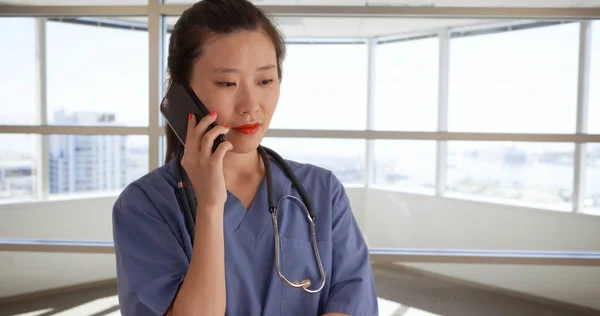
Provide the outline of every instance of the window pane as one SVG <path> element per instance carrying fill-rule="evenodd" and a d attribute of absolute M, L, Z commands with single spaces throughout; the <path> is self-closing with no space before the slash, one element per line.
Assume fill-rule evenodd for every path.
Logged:
<path fill-rule="evenodd" d="M 165 28 L 164 30 L 163 53 L 163 67 L 161 70 L 163 74 L 162 78 L 164 78 L 162 86 L 164 88 L 161 95 L 161 100 L 158 100 L 158 102 L 161 102 L 163 97 L 166 92 L 167 85 L 166 84 L 168 79 L 170 78 L 168 72 L 168 64 L 169 46 L 170 38 L 173 26 L 177 21 L 180 17 L 166 16 L 162 18 L 163 20 Z M 165 125 L 165 120 L 159 108 L 159 124 L 161 127 Z"/>
<path fill-rule="evenodd" d="M 145 25 L 132 23 L 118 22 L 113 18 L 109 20 L 96 18 L 92 19 L 69 19 L 60 21 L 47 21 L 47 110 L 49 123 L 57 125 L 99 125 L 146 126 L 148 122 L 149 95 L 148 88 L 148 36 Z"/>
<path fill-rule="evenodd" d="M 36 51 L 36 23 L 34 18 L 0 18 L 0 43 L 3 43 L 0 53 L 0 77 L 3 78 L 0 89 L 0 125 L 32 125 L 38 123 L 36 119 L 38 115 L 37 106 L 37 92 Z"/>
<path fill-rule="evenodd" d="M 5 203 L 20 202 L 33 199 L 37 197 L 37 164 L 39 152 L 38 151 L 39 135 L 25 134 L 0 134 L 0 204 Z"/>
<path fill-rule="evenodd" d="M 586 179 L 585 192 L 586 193 L 584 212 L 590 214 L 600 215 L 600 143 L 589 143 L 587 146 L 587 156 L 586 162 L 587 162 L 585 178 Z"/>
<path fill-rule="evenodd" d="M 399 189 L 405 191 L 410 191 L 429 194 L 433 194 L 435 190 L 436 158 L 436 141 L 390 140 L 374 140 L 374 170 L 373 179 L 375 185 L 393 189 Z"/>
<path fill-rule="evenodd" d="M 283 80 L 281 86 L 281 92 L 277 108 L 271 122 L 270 127 L 278 129 L 319 129 L 364 130 L 366 126 L 366 119 L 368 47 L 365 43 L 320 43 L 308 44 L 293 42 L 287 42 L 286 47 L 286 54 L 283 66 Z M 168 48 L 170 35 L 170 30 L 180 17 L 177 16 L 167 16 L 164 21 L 167 28 L 164 45 L 164 68 L 167 69 Z M 165 124 L 161 115 L 161 125 Z M 343 111 L 344 117 L 339 116 Z"/>
<path fill-rule="evenodd" d="M 437 131 L 438 80 L 439 38 L 430 38 L 389 43 L 378 44 L 377 48 L 374 128 L 378 130 L 411 131 Z"/>
<path fill-rule="evenodd" d="M 163 166 L 165 161 L 166 149 L 166 137 L 165 135 L 161 135 L 159 141 L 159 166 Z"/>
<path fill-rule="evenodd" d="M 49 170 L 50 194 L 72 194 L 77 193 L 118 192 L 131 182 L 148 173 L 148 137 L 139 135 L 126 136 L 120 135 L 50 135 L 48 140 Z"/>
<path fill-rule="evenodd" d="M 577 22 L 557 25 L 531 28 L 483 35 L 452 38 L 450 43 L 449 112 L 449 130 L 465 132 L 553 133 L 575 133 L 577 90 L 578 54 L 579 26 Z"/>
<path fill-rule="evenodd" d="M 592 24 L 592 38 L 590 60 L 590 80 L 588 88 L 589 93 L 588 132 L 592 134 L 600 134 L 600 89 L 597 88 L 600 87 L 600 21 L 594 21 Z"/>
<path fill-rule="evenodd" d="M 345 185 L 357 185 L 364 186 L 365 172 L 365 140 L 359 139 L 328 139 L 288 138 L 281 138 L 265 137 L 261 144 L 276 151 L 284 158 L 302 163 L 307 163 L 316 165 L 331 170 L 340 180 Z"/>
<path fill-rule="evenodd" d="M 325 129 L 358 130 L 366 128 L 367 64 L 367 44 L 287 44 L 287 56 L 283 66 L 283 81 L 281 87 L 281 94 L 278 106 L 271 123 L 271 128 L 286 129 Z"/>
<path fill-rule="evenodd" d="M 534 143 L 512 142 L 470 142 L 450 141 L 448 147 L 447 192 L 451 195 L 458 196 L 462 195 L 511 204 L 529 205 L 537 207 L 566 210 L 570 210 L 572 203 L 573 178 L 574 172 L 573 163 L 574 145 L 569 143 Z"/>

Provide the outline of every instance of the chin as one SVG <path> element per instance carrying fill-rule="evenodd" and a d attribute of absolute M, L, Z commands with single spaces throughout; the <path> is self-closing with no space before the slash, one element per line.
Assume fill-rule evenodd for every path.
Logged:
<path fill-rule="evenodd" d="M 260 144 L 259 140 L 255 141 L 246 141 L 232 142 L 233 147 L 232 152 L 239 154 L 243 154 L 253 152 L 255 152 Z"/>

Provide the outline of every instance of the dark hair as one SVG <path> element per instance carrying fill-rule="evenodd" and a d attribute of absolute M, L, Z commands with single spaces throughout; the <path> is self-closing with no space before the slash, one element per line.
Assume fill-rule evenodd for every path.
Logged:
<path fill-rule="evenodd" d="M 239 31 L 251 31 L 262 30 L 267 34 L 274 44 L 276 52 L 278 76 L 280 81 L 282 77 L 282 63 L 285 56 L 285 43 L 283 37 L 272 21 L 257 7 L 247 0 L 203 0 L 194 4 L 183 13 L 174 26 L 170 38 L 167 65 L 168 79 L 167 86 L 173 81 L 184 83 L 189 83 L 194 63 L 198 57 L 202 55 L 203 42 L 209 34 L 229 34 Z M 169 125 L 165 124 L 166 140 L 166 149 L 165 164 L 171 160 L 176 158 L 183 147 Z"/>

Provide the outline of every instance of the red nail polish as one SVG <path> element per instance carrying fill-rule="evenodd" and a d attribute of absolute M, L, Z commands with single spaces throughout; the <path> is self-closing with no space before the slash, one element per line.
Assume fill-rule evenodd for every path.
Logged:
<path fill-rule="evenodd" d="M 211 116 L 215 116 L 216 115 L 216 111 L 211 111 L 209 115 Z"/>
<path fill-rule="evenodd" d="M 224 127 L 225 128 L 227 128 L 225 129 L 229 128 L 226 124 Z"/>
<path fill-rule="evenodd" d="M 192 120 L 193 115 L 190 113 L 189 116 L 189 118 L 187 119 Z"/>

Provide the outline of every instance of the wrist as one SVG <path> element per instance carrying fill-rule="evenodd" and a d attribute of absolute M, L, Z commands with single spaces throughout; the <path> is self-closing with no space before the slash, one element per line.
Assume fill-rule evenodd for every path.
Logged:
<path fill-rule="evenodd" d="M 216 220 L 223 219 L 224 209 L 224 205 L 206 205 L 198 204 L 196 208 L 196 217 L 198 217 L 202 218 L 206 220 Z"/>

